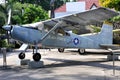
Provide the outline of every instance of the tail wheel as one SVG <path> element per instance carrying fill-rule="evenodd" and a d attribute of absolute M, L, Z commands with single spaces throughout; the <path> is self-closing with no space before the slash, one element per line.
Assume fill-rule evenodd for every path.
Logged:
<path fill-rule="evenodd" d="M 19 59 L 24 59 L 25 58 L 25 54 L 26 53 L 22 52 L 18 55 Z"/>
<path fill-rule="evenodd" d="M 78 49 L 79 54 L 84 55 L 85 53 L 85 49 Z"/>
<path fill-rule="evenodd" d="M 36 61 L 40 61 L 41 57 L 41 54 L 37 53 L 36 52 L 33 56 L 33 60 Z"/>
<path fill-rule="evenodd" d="M 64 53 L 64 48 L 58 48 L 58 51 L 62 53 L 63 51 Z"/>

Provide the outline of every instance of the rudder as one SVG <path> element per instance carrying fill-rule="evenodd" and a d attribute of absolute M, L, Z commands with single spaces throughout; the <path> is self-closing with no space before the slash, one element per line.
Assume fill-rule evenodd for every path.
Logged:
<path fill-rule="evenodd" d="M 113 34 L 112 29 L 113 31 L 113 25 L 112 24 L 108 24 L 104 23 L 101 30 L 100 34 L 100 38 L 101 38 L 103 44 L 112 44 L 113 42 Z"/>

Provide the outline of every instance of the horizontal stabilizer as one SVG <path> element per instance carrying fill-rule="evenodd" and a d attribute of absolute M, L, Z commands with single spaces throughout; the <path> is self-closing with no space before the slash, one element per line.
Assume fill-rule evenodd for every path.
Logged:
<path fill-rule="evenodd" d="M 116 49 L 120 49 L 120 45 L 117 45 L 113 44 L 115 45 L 111 44 L 100 44 L 100 48 L 101 47 L 105 49 L 109 49 L 110 48 L 115 50 Z"/>

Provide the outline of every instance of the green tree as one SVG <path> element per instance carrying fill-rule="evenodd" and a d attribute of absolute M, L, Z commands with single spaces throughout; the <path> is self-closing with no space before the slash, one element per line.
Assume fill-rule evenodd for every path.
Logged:
<path fill-rule="evenodd" d="M 28 7 L 24 9 L 23 19 L 23 23 L 31 23 L 40 21 L 48 19 L 48 13 L 39 6 L 35 6 L 31 4 L 27 6 Z"/>
<path fill-rule="evenodd" d="M 41 6 L 39 6 L 32 4 L 26 3 L 22 4 L 19 2 L 15 2 L 17 3 L 13 4 L 13 9 L 14 9 L 12 13 L 12 17 L 11 21 L 12 19 L 12 24 L 24 24 L 31 23 L 43 20 L 48 19 L 48 14 L 44 9 L 43 10 Z"/>
<path fill-rule="evenodd" d="M 22 3 L 26 3 L 35 4 L 40 6 L 45 10 L 47 11 L 50 10 L 50 1 L 52 0 L 15 0 L 21 2 Z M 55 0 L 55 6 L 54 7 L 55 9 L 59 7 L 64 4 L 64 1 L 62 0 Z"/>
<path fill-rule="evenodd" d="M 116 10 L 120 11 L 120 5 L 119 7 L 120 3 L 120 0 L 100 0 L 101 7 L 102 6 L 110 8 L 114 8 Z"/>
<path fill-rule="evenodd" d="M 48 11 L 49 9 L 50 11 L 50 1 L 52 0 L 40 0 L 40 3 L 38 5 L 42 6 L 42 8 Z M 64 1 L 62 0 L 55 0 L 54 6 L 54 10 L 55 9 L 59 7 L 64 4 Z"/>
<path fill-rule="evenodd" d="M 8 17 L 8 13 L 11 8 L 12 12 L 13 12 L 14 8 L 13 10 L 13 4 L 17 2 L 14 0 L 6 0 L 8 1 L 4 4 L 0 4 L 0 17 L 1 15 L 4 19 L 6 24 L 7 24 L 8 19 L 7 21 Z"/>

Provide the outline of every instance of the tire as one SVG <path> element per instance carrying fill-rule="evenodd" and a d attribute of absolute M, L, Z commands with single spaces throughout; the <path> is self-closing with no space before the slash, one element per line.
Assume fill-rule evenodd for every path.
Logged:
<path fill-rule="evenodd" d="M 58 50 L 60 53 L 64 52 L 64 48 L 58 48 Z"/>
<path fill-rule="evenodd" d="M 25 58 L 25 54 L 26 53 L 22 52 L 18 55 L 19 59 L 24 59 Z"/>
<path fill-rule="evenodd" d="M 33 60 L 37 62 L 40 61 L 41 58 L 41 54 L 40 53 L 37 53 L 33 54 Z"/>
<path fill-rule="evenodd" d="M 81 55 L 85 55 L 85 49 L 78 49 L 79 54 Z"/>

